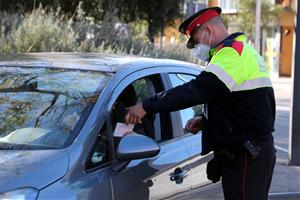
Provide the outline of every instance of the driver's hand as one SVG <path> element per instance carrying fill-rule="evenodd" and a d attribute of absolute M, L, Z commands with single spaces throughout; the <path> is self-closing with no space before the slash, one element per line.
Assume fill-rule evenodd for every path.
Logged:
<path fill-rule="evenodd" d="M 133 106 L 126 108 L 127 109 L 127 113 L 124 120 L 127 125 L 130 124 L 128 123 L 135 124 L 142 123 L 141 120 L 146 114 L 146 112 L 143 107 L 142 103 L 140 103 Z"/>
<path fill-rule="evenodd" d="M 199 130 L 202 130 L 203 126 L 203 120 L 201 116 L 197 116 L 199 117 L 195 117 L 187 121 L 185 128 L 188 131 L 194 134 L 198 133 Z"/>

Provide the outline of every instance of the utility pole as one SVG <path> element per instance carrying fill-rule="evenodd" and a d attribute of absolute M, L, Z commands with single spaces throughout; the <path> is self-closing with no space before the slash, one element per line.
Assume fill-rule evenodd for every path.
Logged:
<path fill-rule="evenodd" d="M 254 44 L 257 51 L 260 53 L 260 29 L 261 13 L 261 0 L 256 0 L 256 14 L 255 31 L 255 44 Z"/>
<path fill-rule="evenodd" d="M 34 0 L 33 5 L 33 11 L 35 11 L 36 7 L 36 0 Z"/>
<path fill-rule="evenodd" d="M 296 1 L 295 0 L 297 12 L 296 20 L 295 24 L 296 24 L 296 32 L 294 40 L 294 56 L 293 54 L 294 61 L 292 67 L 292 76 L 293 84 L 291 102 L 290 122 L 289 145 L 289 164 L 292 165 L 296 165 L 300 166 L 300 122 L 299 124 L 300 118 L 300 64 L 300 13 L 299 15 L 300 8 L 300 4 Z"/>

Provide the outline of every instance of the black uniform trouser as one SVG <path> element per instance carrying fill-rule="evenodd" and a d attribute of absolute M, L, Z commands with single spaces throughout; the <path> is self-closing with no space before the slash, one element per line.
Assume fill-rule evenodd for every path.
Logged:
<path fill-rule="evenodd" d="M 255 142 L 258 146 L 262 147 L 258 158 L 254 159 L 251 158 L 248 153 L 244 150 L 236 151 L 240 148 L 234 148 L 232 150 L 235 154 L 235 159 L 230 159 L 224 155 L 220 155 L 220 164 L 222 179 L 222 183 L 225 200 L 267 200 L 275 163 L 276 159 L 276 152 L 273 141 L 268 141 L 264 142 Z"/>

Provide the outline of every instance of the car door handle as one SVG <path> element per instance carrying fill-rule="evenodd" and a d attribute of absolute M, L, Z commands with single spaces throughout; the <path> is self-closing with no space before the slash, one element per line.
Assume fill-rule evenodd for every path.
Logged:
<path fill-rule="evenodd" d="M 184 178 L 187 176 L 188 176 L 189 172 L 190 171 L 185 169 L 183 170 L 180 168 L 176 168 L 172 174 L 170 175 L 170 179 L 171 181 L 175 181 L 177 183 L 182 183 Z"/>

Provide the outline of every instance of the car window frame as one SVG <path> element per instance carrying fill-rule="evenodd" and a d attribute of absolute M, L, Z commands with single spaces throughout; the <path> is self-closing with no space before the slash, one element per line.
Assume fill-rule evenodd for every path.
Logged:
<path fill-rule="evenodd" d="M 157 67 L 153 66 L 145 69 L 137 70 L 131 73 L 126 75 L 123 79 L 119 81 L 116 85 L 111 91 L 109 96 L 107 99 L 109 100 L 105 103 L 107 104 L 106 108 L 106 112 L 107 112 L 109 116 L 111 114 L 111 110 L 113 105 L 119 96 L 126 87 L 136 81 L 140 79 L 155 75 L 159 75 L 159 77 L 161 80 L 163 90 L 167 89 L 166 85 L 167 83 L 165 79 L 165 75 L 161 73 L 161 68 L 162 67 L 158 66 Z M 114 134 L 112 133 L 112 129 L 110 135 Z M 172 118 L 171 120 L 170 124 L 171 122 L 172 124 Z M 162 143 L 164 142 L 163 140 Z"/>
<path fill-rule="evenodd" d="M 83 171 L 89 173 L 103 169 L 110 166 L 115 160 L 115 149 L 113 145 L 112 139 L 113 139 L 111 127 L 110 112 L 113 105 L 117 98 L 121 93 L 128 85 L 124 86 L 124 81 L 126 83 L 130 83 L 140 78 L 156 74 L 159 74 L 162 79 L 164 89 L 165 87 L 165 81 L 161 75 L 161 73 L 156 73 L 158 72 L 157 67 L 149 67 L 136 70 L 137 69 L 132 69 L 125 71 L 121 70 L 115 73 L 107 84 L 100 94 L 98 99 L 79 133 L 75 141 L 70 146 L 65 149 L 68 151 L 72 151 L 73 148 L 78 148 L 78 145 L 82 144 L 82 147 L 80 147 L 85 153 L 81 154 L 78 159 L 82 160 L 81 165 Z M 89 169 L 86 168 L 86 164 L 89 160 L 91 153 L 93 150 L 97 137 L 105 123 L 108 125 L 108 130 L 110 137 L 111 144 L 110 145 L 110 153 L 113 159 L 107 164 L 106 163 L 102 165 Z"/>
<path fill-rule="evenodd" d="M 157 65 L 159 66 L 152 66 L 147 68 L 143 68 L 139 70 L 133 70 L 128 73 L 121 70 L 113 75 L 111 79 L 100 94 L 98 99 L 92 110 L 90 114 L 95 115 L 96 112 L 97 114 L 96 118 L 91 120 L 92 116 L 89 116 L 81 131 L 86 131 L 90 129 L 92 124 L 95 124 L 94 130 L 91 134 L 88 139 L 81 132 L 78 136 L 79 140 L 86 140 L 84 146 L 85 148 L 89 150 L 84 156 L 84 170 L 90 173 L 110 166 L 114 162 L 115 158 L 114 146 L 113 145 L 111 150 L 113 160 L 106 164 L 104 164 L 88 170 L 85 168 L 85 164 L 89 158 L 89 154 L 93 149 L 94 146 L 89 144 L 94 144 L 97 136 L 101 130 L 103 125 L 107 122 L 108 117 L 110 117 L 110 112 L 113 104 L 124 89 L 130 84 L 136 80 L 149 76 L 157 74 L 160 75 L 164 90 L 172 89 L 172 85 L 168 75 L 169 72 L 174 73 L 181 73 L 185 71 L 194 75 L 198 75 L 201 71 L 196 69 L 184 67 L 172 66 L 168 66 L 164 67 Z M 172 125 L 172 139 L 163 141 L 158 145 L 163 145 L 167 143 L 175 141 L 181 139 L 178 137 L 183 135 L 183 131 L 180 135 L 180 131 L 176 126 L 174 127 L 175 124 L 181 123 L 180 118 L 178 118 L 179 113 L 176 111 L 174 112 L 170 112 L 170 118 Z M 109 130 L 111 135 L 113 130 Z"/>

